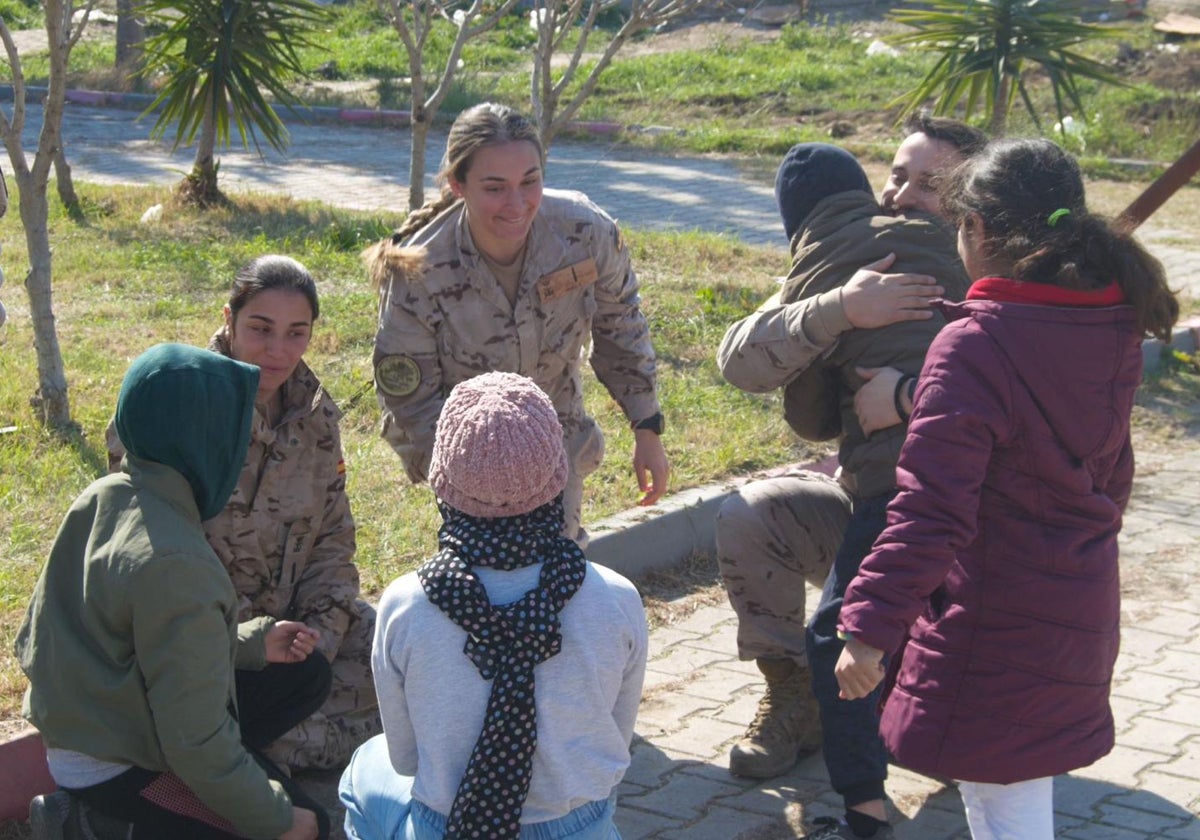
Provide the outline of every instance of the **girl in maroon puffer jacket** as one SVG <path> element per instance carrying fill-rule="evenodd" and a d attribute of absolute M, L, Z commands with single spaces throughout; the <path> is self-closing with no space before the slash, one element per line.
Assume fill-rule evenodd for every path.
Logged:
<path fill-rule="evenodd" d="M 928 351 L 897 473 L 899 493 L 888 509 L 888 524 L 846 594 L 838 629 L 848 641 L 836 670 L 844 698 L 865 697 L 884 677 L 883 657 L 892 658 L 881 718 L 881 735 L 897 762 L 918 771 L 958 779 L 974 839 L 1049 840 L 1053 837 L 1052 776 L 1093 763 L 1112 749 L 1114 730 L 1108 697 L 1119 640 L 1118 535 L 1134 472 L 1128 421 L 1141 372 L 1141 339 L 1148 333 L 1167 339 L 1179 311 L 1160 264 L 1135 242 L 1087 211 L 1080 171 L 1072 158 L 1049 140 L 996 140 L 952 175 L 942 189 L 942 209 L 959 227 L 959 252 L 973 284 L 964 303 L 942 305 L 948 322 Z"/>

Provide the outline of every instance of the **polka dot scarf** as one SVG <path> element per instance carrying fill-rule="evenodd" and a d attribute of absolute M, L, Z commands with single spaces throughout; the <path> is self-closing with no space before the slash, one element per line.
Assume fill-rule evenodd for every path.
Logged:
<path fill-rule="evenodd" d="M 537 738 L 534 667 L 561 651 L 560 610 L 579 588 L 587 574 L 584 555 L 574 542 L 561 536 L 563 517 L 561 497 L 524 515 L 498 518 L 476 518 L 439 502 L 444 523 L 439 533 L 439 553 L 419 569 L 418 576 L 428 599 L 469 635 L 463 651 L 492 685 L 483 726 L 472 753 L 449 815 L 446 837 L 461 840 L 472 838 L 518 838 L 523 804 L 528 793 Z M 542 561 L 538 586 L 510 605 L 493 606 L 472 567 L 480 566 L 503 570 L 523 568 Z"/>

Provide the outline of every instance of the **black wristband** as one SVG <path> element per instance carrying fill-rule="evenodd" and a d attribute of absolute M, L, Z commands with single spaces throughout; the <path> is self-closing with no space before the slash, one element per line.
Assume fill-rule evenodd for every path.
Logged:
<path fill-rule="evenodd" d="M 893 397 L 895 410 L 902 423 L 907 423 L 911 416 L 911 412 L 906 412 L 903 407 L 902 396 L 903 390 L 911 385 L 915 385 L 917 377 L 908 374 L 904 374 L 898 379 L 894 389 Z"/>
<path fill-rule="evenodd" d="M 663 434 L 665 424 L 663 414 L 659 412 L 649 417 L 631 424 L 634 430 L 649 430 L 660 436 Z"/>

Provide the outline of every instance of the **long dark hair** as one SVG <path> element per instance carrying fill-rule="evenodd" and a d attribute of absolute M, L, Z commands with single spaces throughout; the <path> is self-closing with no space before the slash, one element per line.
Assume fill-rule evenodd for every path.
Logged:
<path fill-rule="evenodd" d="M 1179 312 L 1178 302 L 1168 286 L 1162 264 L 1129 235 L 1116 232 L 1107 221 L 1087 210 L 1082 175 L 1074 158 L 1050 140 L 1038 139 L 996 139 L 950 174 L 940 187 L 941 207 L 946 218 L 957 225 L 973 214 L 981 216 L 987 238 L 982 246 L 988 255 L 1011 264 L 1010 276 L 1017 280 L 1048 284 L 1081 291 L 1098 290 L 1115 281 L 1135 311 L 1140 330 L 1168 341 Z"/>
<path fill-rule="evenodd" d="M 236 274 L 228 302 L 232 318 L 236 320 L 237 315 L 247 302 L 262 292 L 274 289 L 296 290 L 302 293 L 310 304 L 313 321 L 319 317 L 319 304 L 315 281 L 304 265 L 290 257 L 271 254 L 255 258 L 241 268 Z"/>

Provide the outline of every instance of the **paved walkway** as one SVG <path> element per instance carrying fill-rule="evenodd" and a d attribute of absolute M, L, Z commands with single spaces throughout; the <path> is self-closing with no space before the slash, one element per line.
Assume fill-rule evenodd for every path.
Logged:
<path fill-rule="evenodd" d="M 1078 840 L 1131 840 L 1143 838 L 1200 838 L 1200 587 L 1195 569 L 1200 550 L 1200 523 L 1194 513 L 1200 495 L 1200 442 L 1189 437 L 1170 450 L 1139 455 L 1139 471 L 1123 534 L 1123 641 L 1112 695 L 1119 742 L 1115 750 L 1099 763 L 1056 780 L 1057 835 Z M 618 822 L 625 840 L 777 840 L 799 836 L 794 827 L 814 817 L 837 812 L 839 801 L 831 792 L 820 756 L 809 757 L 787 776 L 762 785 L 734 779 L 727 772 L 727 751 L 752 716 L 762 687 L 753 665 L 734 658 L 736 621 L 727 604 L 702 607 L 684 621 L 651 634 L 651 654 L 632 767 L 623 786 Z M 929 779 L 894 768 L 887 788 L 899 814 L 897 836 L 903 840 L 949 840 L 969 837 L 957 792 Z"/>
<path fill-rule="evenodd" d="M 1094 766 L 1058 779 L 1056 790 L 1058 835 L 1081 840 L 1134 840 L 1138 838 L 1200 838 L 1200 588 L 1193 559 L 1200 554 L 1200 523 L 1193 514 L 1200 491 L 1200 442 L 1188 436 L 1170 451 L 1140 454 L 1138 476 L 1124 531 L 1125 627 L 1113 701 L 1119 733 L 1116 751 Z M 727 772 L 727 752 L 753 714 L 762 686 L 752 665 L 734 659 L 735 619 L 726 604 L 701 607 L 686 620 L 653 632 L 646 691 L 617 821 L 625 840 L 772 840 L 797 836 L 801 821 L 838 811 L 819 756 L 810 757 L 787 776 L 762 785 L 734 779 Z M 557 143 L 550 156 L 548 183 L 582 190 L 629 226 L 720 231 L 756 244 L 782 245 L 770 183 L 745 179 L 729 161 L 658 157 L 594 144 Z M 225 188 L 280 193 L 362 209 L 406 207 L 407 133 L 401 130 L 292 125 L 293 146 L 286 157 L 269 153 L 265 162 L 241 151 L 222 154 L 221 173 Z M 68 157 L 79 180 L 171 184 L 190 166 L 191 154 L 147 141 L 149 122 L 135 122 L 131 112 L 70 106 L 65 124 Z M 968 837 L 957 793 L 927 779 L 896 769 L 888 786 L 900 818 L 898 836 L 906 840 Z M 1178 285 L 1200 279 L 1200 255 L 1167 245 L 1153 245 Z M 444 138 L 435 135 L 429 147 L 440 152 Z"/>
<path fill-rule="evenodd" d="M 700 230 L 724 233 L 752 244 L 787 247 L 776 210 L 769 166 L 754 176 L 728 159 L 665 156 L 603 143 L 557 141 L 550 150 L 546 180 L 550 186 L 581 190 L 625 225 L 658 230 Z M 251 151 L 232 149 L 220 153 L 222 187 L 230 192 L 245 191 L 289 195 L 300 200 L 318 200 L 353 209 L 403 211 L 408 204 L 409 133 L 407 129 L 290 122 L 291 146 L 282 156 L 264 145 L 264 158 Z M 195 150 L 185 147 L 173 152 L 169 143 L 149 140 L 152 119 L 137 119 L 137 111 L 68 104 L 64 119 L 64 139 L 68 160 L 77 179 L 105 183 L 175 185 L 191 167 Z M 1200 272 L 1193 270 L 1194 253 L 1176 246 L 1177 232 L 1148 227 L 1142 231 L 1145 242 L 1166 265 L 1170 275 L 1200 298 Z M 426 161 L 426 191 L 431 191 L 444 146 L 445 132 L 434 131 L 428 139 Z M 41 120 L 40 106 L 30 106 L 26 127 L 26 149 L 34 149 Z"/>

